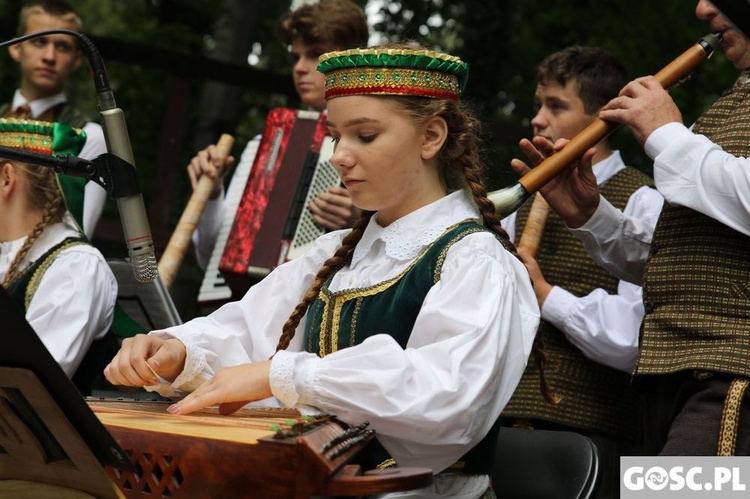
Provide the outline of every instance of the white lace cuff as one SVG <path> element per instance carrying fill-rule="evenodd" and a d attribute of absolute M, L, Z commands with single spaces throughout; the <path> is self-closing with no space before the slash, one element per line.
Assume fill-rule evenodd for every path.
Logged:
<path fill-rule="evenodd" d="M 185 336 L 177 337 L 173 335 L 168 331 L 157 331 L 149 333 L 166 339 L 177 339 L 185 345 L 186 351 L 186 357 L 183 370 L 171 384 L 172 394 L 177 394 L 181 392 L 191 392 L 201 385 L 214 374 L 208 366 L 204 351 L 194 343 L 190 337 Z M 175 396 L 164 394 L 168 390 L 157 389 L 157 391 L 164 396 Z"/>
<path fill-rule="evenodd" d="M 285 407 L 295 407 L 299 399 L 299 396 L 294 384 L 294 371 L 295 359 L 293 353 L 282 350 L 276 353 L 273 358 L 269 375 L 269 380 L 272 393 Z"/>
<path fill-rule="evenodd" d="M 317 363 L 320 359 L 317 355 L 305 352 L 290 352 L 281 350 L 275 354 L 272 361 L 269 379 L 273 395 L 286 407 L 313 406 L 314 382 Z"/>

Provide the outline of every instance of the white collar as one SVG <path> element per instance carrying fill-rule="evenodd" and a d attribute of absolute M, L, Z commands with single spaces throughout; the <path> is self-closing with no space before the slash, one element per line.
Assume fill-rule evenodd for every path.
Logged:
<path fill-rule="evenodd" d="M 31 114 L 33 118 L 38 117 L 49 109 L 63 102 L 67 101 L 65 94 L 61 92 L 55 95 L 35 100 L 32 102 L 28 102 L 26 98 L 22 95 L 20 89 L 17 89 L 14 95 L 12 105 L 12 110 L 14 110 L 18 107 L 24 104 L 28 104 L 31 110 Z"/>
<path fill-rule="evenodd" d="M 613 150 L 611 154 L 606 158 L 593 165 L 592 169 L 598 184 L 600 186 L 607 182 L 611 178 L 622 170 L 626 168 L 626 166 L 622 160 L 619 150 Z"/>
<path fill-rule="evenodd" d="M 458 190 L 397 220 L 385 227 L 381 227 L 377 222 L 377 213 L 372 217 L 360 241 L 355 248 L 352 258 L 351 266 L 353 267 L 368 254 L 377 241 L 383 241 L 386 255 L 392 258 L 407 261 L 416 258 L 423 249 L 437 239 L 448 228 L 466 219 L 480 219 L 480 214 L 473 201 L 464 190 Z"/>
<path fill-rule="evenodd" d="M 23 270 L 37 260 L 53 247 L 69 237 L 81 237 L 80 232 L 74 228 L 74 223 L 72 217 L 66 213 L 62 222 L 46 227 L 42 233 L 32 246 L 18 269 Z M 0 243 L 0 252 L 2 256 L 0 263 L 8 263 L 12 262 L 18 252 L 26 241 L 28 236 L 11 241 Z"/>

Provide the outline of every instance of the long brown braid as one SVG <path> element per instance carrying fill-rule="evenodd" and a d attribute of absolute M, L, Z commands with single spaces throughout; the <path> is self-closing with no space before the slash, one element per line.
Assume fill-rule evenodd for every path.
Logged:
<path fill-rule="evenodd" d="M 447 186 L 451 188 L 468 188 L 481 214 L 484 226 L 504 240 L 509 251 L 517 257 L 516 249 L 500 222 L 493 204 L 487 196 L 487 191 L 482 178 L 482 166 L 479 153 L 479 139 L 481 132 L 481 124 L 467 107 L 458 101 L 429 99 L 417 97 L 404 97 L 397 100 L 403 109 L 416 120 L 421 121 L 433 116 L 441 116 L 448 125 L 448 135 L 445 144 L 441 150 L 439 160 Z M 540 389 L 545 400 L 554 404 L 559 401 L 552 392 L 546 380 L 545 371 L 547 357 L 545 352 L 543 338 L 538 330 L 532 348 L 532 358 L 540 371 Z"/>
<path fill-rule="evenodd" d="M 22 187 L 30 205 L 36 207 L 42 207 L 42 218 L 35 226 L 18 252 L 10 266 L 2 285 L 7 290 L 15 280 L 19 277 L 18 273 L 20 265 L 36 241 L 47 226 L 61 221 L 66 209 L 62 193 L 54 173 L 51 169 L 22 163 L 14 162 L 13 165 L 23 178 L 23 183 Z"/>
<path fill-rule="evenodd" d="M 286 349 L 294 336 L 297 327 L 311 304 L 317 297 L 324 284 L 330 275 L 346 264 L 363 234 L 374 212 L 363 211 L 353 227 L 352 231 L 343 239 L 342 243 L 333 256 L 326 260 L 317 274 L 313 283 L 303 297 L 302 301 L 296 306 L 293 312 L 282 327 L 282 333 L 276 351 Z"/>

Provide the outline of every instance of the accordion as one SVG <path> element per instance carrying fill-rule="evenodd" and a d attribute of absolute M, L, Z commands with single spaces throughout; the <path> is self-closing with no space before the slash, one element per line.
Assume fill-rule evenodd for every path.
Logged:
<path fill-rule="evenodd" d="M 307 206 L 310 201 L 329 188 L 340 184 L 340 179 L 330 160 L 333 153 L 333 142 L 327 132 L 325 115 L 310 111 L 276 108 L 269 112 L 261 139 L 249 143 L 238 166 L 226 199 L 227 211 L 198 296 L 199 303 L 223 301 L 242 296 L 252 284 L 256 283 L 277 266 L 304 253 L 325 230 L 315 223 Z"/>

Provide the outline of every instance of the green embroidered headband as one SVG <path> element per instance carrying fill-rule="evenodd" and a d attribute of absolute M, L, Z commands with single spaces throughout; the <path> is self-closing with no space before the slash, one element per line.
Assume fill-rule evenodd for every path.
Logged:
<path fill-rule="evenodd" d="M 86 134 L 81 130 L 59 123 L 54 123 L 32 120 L 9 118 L 0 118 L 0 146 L 24 150 L 45 155 L 56 155 L 65 154 L 78 155 L 86 142 Z M 86 180 L 82 178 L 62 175 L 56 175 L 68 209 L 78 223 L 82 228 L 83 208 L 83 197 Z"/>
<path fill-rule="evenodd" d="M 427 50 L 397 49 L 353 49 L 342 51 L 330 52 L 320 56 L 317 70 L 325 74 L 325 96 L 327 100 L 338 96 L 371 94 L 382 95 L 410 95 L 457 100 L 463 93 L 468 75 L 468 64 L 454 56 Z"/>
<path fill-rule="evenodd" d="M 82 130 L 76 129 L 63 124 L 12 118 L 1 118 L 0 123 L 0 146 L 25 150 L 46 155 L 71 154 L 77 155 L 85 143 L 86 135 Z"/>

